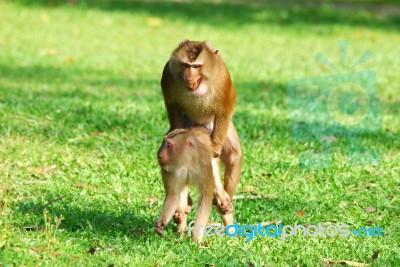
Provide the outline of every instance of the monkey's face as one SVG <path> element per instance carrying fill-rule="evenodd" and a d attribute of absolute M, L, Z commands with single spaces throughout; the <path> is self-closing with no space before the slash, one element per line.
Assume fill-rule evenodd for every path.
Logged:
<path fill-rule="evenodd" d="M 173 170 L 174 169 L 183 167 L 187 164 L 191 164 L 189 155 L 191 154 L 190 150 L 192 150 L 195 144 L 190 140 L 186 140 L 181 136 L 176 136 L 175 138 L 171 138 L 165 137 L 163 143 L 158 152 L 158 162 L 161 168 L 167 171 Z"/>
<path fill-rule="evenodd" d="M 187 88 L 192 91 L 193 91 L 197 90 L 202 80 L 202 63 L 197 61 L 193 62 L 189 62 L 191 63 L 185 62 L 181 62 L 181 63 L 183 70 L 183 79 L 185 83 Z"/>
<path fill-rule="evenodd" d="M 158 153 L 158 162 L 161 167 L 165 167 L 171 164 L 172 162 L 171 158 L 175 152 L 173 151 L 176 150 L 176 143 L 171 140 L 170 140 L 167 138 L 165 138 L 162 145 L 159 150 Z"/>
<path fill-rule="evenodd" d="M 213 71 L 212 65 L 213 67 L 214 58 L 218 51 L 210 49 L 205 42 L 190 41 L 186 40 L 180 44 L 173 54 L 170 61 L 170 70 L 177 80 L 180 80 L 187 89 L 197 95 L 203 95 L 207 92 L 209 86 L 203 85 Z"/>

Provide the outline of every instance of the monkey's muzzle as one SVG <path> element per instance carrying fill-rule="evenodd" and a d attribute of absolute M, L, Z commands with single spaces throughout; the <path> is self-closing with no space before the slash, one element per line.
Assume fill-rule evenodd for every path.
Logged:
<path fill-rule="evenodd" d="M 198 88 L 201 82 L 201 79 L 198 79 L 198 80 L 191 82 L 187 81 L 187 86 L 189 90 L 194 91 Z"/>
<path fill-rule="evenodd" d="M 167 160 L 166 159 L 162 157 L 158 157 L 158 164 L 162 167 L 167 165 Z"/>

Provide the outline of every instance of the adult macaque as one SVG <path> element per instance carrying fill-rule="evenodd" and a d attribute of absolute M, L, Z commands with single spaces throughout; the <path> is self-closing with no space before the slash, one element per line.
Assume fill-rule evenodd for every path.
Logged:
<path fill-rule="evenodd" d="M 177 225 L 177 229 L 180 234 L 184 233 L 187 223 L 188 189 L 188 185 L 195 185 L 199 192 L 199 205 L 194 227 L 200 230 L 192 236 L 193 240 L 201 240 L 203 236 L 203 230 L 207 223 L 210 215 L 212 204 L 214 185 L 212 162 L 213 153 L 211 147 L 211 141 L 207 129 L 199 127 L 188 129 L 177 129 L 169 133 L 165 138 L 158 152 L 158 161 L 161 168 L 161 172 L 166 196 L 162 212 L 160 218 L 155 224 L 155 230 L 159 235 L 163 236 L 163 229 L 173 217 Z"/>
<path fill-rule="evenodd" d="M 162 75 L 161 84 L 170 125 L 170 131 L 179 128 L 186 128 L 196 125 L 205 126 L 210 132 L 214 157 L 212 161 L 213 169 L 216 203 L 220 212 L 227 214 L 233 212 L 233 205 L 231 201 L 239 183 L 242 158 L 242 151 L 236 130 L 231 120 L 235 103 L 236 93 L 228 71 L 217 50 L 213 49 L 205 42 L 191 41 L 187 40 L 180 43 L 165 66 Z M 222 187 L 219 169 L 219 157 L 225 165 L 224 184 Z M 223 217 L 225 225 L 233 223 L 233 216 Z"/>

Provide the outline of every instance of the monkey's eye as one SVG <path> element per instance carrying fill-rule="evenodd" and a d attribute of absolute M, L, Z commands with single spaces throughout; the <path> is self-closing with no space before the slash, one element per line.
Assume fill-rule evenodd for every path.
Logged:
<path fill-rule="evenodd" d="M 190 64 L 182 62 L 181 64 L 186 68 L 189 68 L 190 66 Z"/>
<path fill-rule="evenodd" d="M 167 143 L 166 146 L 169 150 L 170 149 L 174 146 L 170 143 Z"/>
<path fill-rule="evenodd" d="M 195 64 L 191 66 L 194 68 L 198 68 L 202 66 L 199 64 Z"/>

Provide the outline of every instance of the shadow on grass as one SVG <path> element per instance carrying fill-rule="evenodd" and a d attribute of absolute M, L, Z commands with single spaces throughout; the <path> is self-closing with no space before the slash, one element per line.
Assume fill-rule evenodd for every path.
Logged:
<path fill-rule="evenodd" d="M 110 87 L 114 90 L 121 88 L 142 88 L 157 87 L 157 93 L 161 94 L 161 89 L 159 86 L 160 80 L 140 79 L 130 79 L 126 77 L 122 77 L 115 74 L 111 74 L 106 70 L 83 69 L 78 67 L 64 66 L 48 66 L 38 65 L 20 66 L 0 65 L 0 75 L 2 80 L 7 80 L 11 83 L 15 82 L 22 83 L 31 83 L 36 85 L 48 83 L 54 86 L 46 88 L 46 94 L 52 92 L 59 93 L 58 89 L 62 89 L 64 85 L 69 86 L 68 89 L 79 89 L 91 87 L 104 88 Z M 139 89 L 134 91 L 127 91 L 130 93 L 138 93 Z M 72 95 L 74 91 L 69 90 L 70 94 Z M 40 91 L 44 91 L 42 87 Z"/>
<path fill-rule="evenodd" d="M 19 202 L 19 206 L 18 213 L 25 215 L 19 216 L 22 220 L 15 224 L 26 231 L 39 231 L 46 228 L 46 223 L 50 223 L 55 226 L 55 218 L 63 218 L 58 228 L 73 233 L 88 234 L 92 233 L 101 236 L 114 237 L 122 235 L 132 236 L 138 234 L 142 234 L 144 230 L 153 233 L 153 223 L 158 218 L 158 214 L 155 216 L 150 215 L 147 219 L 138 215 L 127 207 L 117 214 L 113 212 L 114 208 L 98 210 L 99 202 L 92 206 L 88 203 L 87 205 L 78 206 L 71 204 L 63 200 L 53 204 L 51 199 L 49 204 L 45 204 L 29 202 Z M 315 210 L 314 203 L 307 203 L 306 201 L 297 199 L 279 198 L 270 199 L 260 198 L 258 199 L 241 199 L 235 200 L 235 206 L 237 210 L 235 213 L 238 223 L 242 224 L 259 222 L 267 220 L 273 220 L 285 218 L 291 218 L 297 211 L 305 208 L 311 213 Z M 173 220 L 168 225 L 168 231 L 175 232 Z M 239 213 L 248 214 L 250 206 L 252 216 L 248 217 L 241 217 Z M 188 215 L 194 219 L 197 211 L 197 207 Z M 216 207 L 212 207 L 213 211 L 218 218 L 217 222 L 222 223 L 216 211 Z M 145 206 L 136 206 L 135 210 L 146 210 Z M 44 212 L 46 209 L 47 215 L 47 219 L 45 220 Z M 282 218 L 273 218 L 270 216 L 279 216 Z"/>
<path fill-rule="evenodd" d="M 134 230 L 144 230 L 152 228 L 152 223 L 136 214 L 127 207 L 123 211 L 116 214 L 110 209 L 106 209 L 98 210 L 99 202 L 92 206 L 90 204 L 79 206 L 72 205 L 62 200 L 58 203 L 43 204 L 30 202 L 19 202 L 19 212 L 26 215 L 23 221 L 19 223 L 21 227 L 28 231 L 33 231 L 45 228 L 44 209 L 48 212 L 49 221 L 53 223 L 54 217 L 63 218 L 59 228 L 71 232 L 78 232 L 83 231 L 92 232 L 101 235 L 116 236 L 121 234 L 132 235 Z M 105 203 L 103 205 L 109 205 Z M 145 209 L 145 207 L 140 208 Z"/>
<path fill-rule="evenodd" d="M 247 24 L 263 24 L 268 23 L 282 25 L 300 25 L 309 26 L 329 24 L 339 24 L 356 26 L 385 28 L 398 31 L 400 20 L 400 7 L 393 5 L 361 5 L 357 2 L 343 3 L 340 5 L 327 2 L 323 3 L 317 2 L 313 3 L 303 2 L 298 3 L 292 2 L 287 3 L 275 1 L 270 1 L 266 3 L 261 1 L 238 1 L 230 2 L 226 1 L 208 2 L 153 1 L 105 0 L 79 0 L 75 1 L 71 0 L 70 5 L 81 8 L 95 8 L 108 11 L 123 11 L 135 13 L 143 13 L 153 17 L 159 17 L 163 19 L 173 21 L 178 19 L 184 21 L 188 21 L 200 24 L 208 24 L 214 27 L 240 27 Z M 41 0 L 37 1 L 21 0 L 10 0 L 8 1 L 30 6 L 41 5 L 50 8 L 68 4 L 66 0 Z"/>

